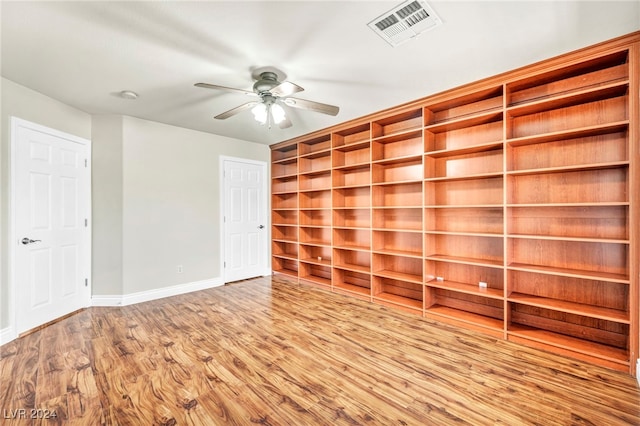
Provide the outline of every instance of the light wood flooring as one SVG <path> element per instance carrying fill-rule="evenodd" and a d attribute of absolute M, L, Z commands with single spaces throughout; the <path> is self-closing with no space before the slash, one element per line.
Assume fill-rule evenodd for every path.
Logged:
<path fill-rule="evenodd" d="M 303 285 L 289 283 L 268 277 L 121 308 L 91 308 L 0 347 L 0 424 L 215 425 L 221 424 L 304 425 L 607 425 L 640 425 L 640 392 L 632 376 L 434 322 L 399 311 Z M 13 410 L 33 408 L 54 411 L 58 418 L 49 420 L 11 419 Z"/>

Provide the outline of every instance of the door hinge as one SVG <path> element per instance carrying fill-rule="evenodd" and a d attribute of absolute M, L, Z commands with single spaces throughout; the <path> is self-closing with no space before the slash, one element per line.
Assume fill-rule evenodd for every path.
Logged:
<path fill-rule="evenodd" d="M 85 278 L 85 287 L 88 287 L 88 278 Z"/>
<path fill-rule="evenodd" d="M 87 227 L 88 225 L 88 220 L 86 217 L 84 220 L 84 226 Z"/>
<path fill-rule="evenodd" d="M 88 166 L 88 159 L 86 159 L 84 160 L 85 168 L 89 167 Z"/>
<path fill-rule="evenodd" d="M 227 261 L 223 262 L 223 268 L 226 268 L 226 262 Z"/>

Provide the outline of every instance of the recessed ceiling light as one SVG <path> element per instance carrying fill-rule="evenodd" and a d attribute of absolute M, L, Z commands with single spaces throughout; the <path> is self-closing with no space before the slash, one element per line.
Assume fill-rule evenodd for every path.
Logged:
<path fill-rule="evenodd" d="M 139 95 L 135 92 L 127 90 L 125 90 L 120 92 L 120 97 L 124 99 L 132 100 L 136 100 L 137 99 Z"/>

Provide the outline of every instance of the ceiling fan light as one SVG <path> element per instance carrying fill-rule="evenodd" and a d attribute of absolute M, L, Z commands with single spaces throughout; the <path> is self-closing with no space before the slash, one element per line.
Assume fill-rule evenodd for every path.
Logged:
<path fill-rule="evenodd" d="M 281 123 L 285 118 L 285 112 L 283 108 L 278 104 L 273 104 L 271 107 L 271 112 L 273 120 L 274 123 L 277 124 Z"/>
<path fill-rule="evenodd" d="M 264 103 L 260 103 L 251 109 L 253 110 L 251 110 L 254 116 L 255 120 L 261 123 L 261 124 L 265 124 L 267 121 L 267 108 L 265 104 Z"/>

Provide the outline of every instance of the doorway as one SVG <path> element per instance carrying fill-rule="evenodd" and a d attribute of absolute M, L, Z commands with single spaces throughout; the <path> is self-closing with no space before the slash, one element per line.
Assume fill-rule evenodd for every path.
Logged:
<path fill-rule="evenodd" d="M 90 283 L 91 273 L 91 141 L 84 139 L 24 120 L 11 117 L 10 250 L 10 315 L 14 322 L 16 336 L 24 332 L 90 305 L 91 291 Z"/>
<path fill-rule="evenodd" d="M 268 248 L 267 203 L 267 165 L 263 162 L 227 157 L 222 157 L 222 187 L 223 257 L 223 274 L 224 282 L 231 282 L 268 274 L 267 264 L 269 256 Z"/>

